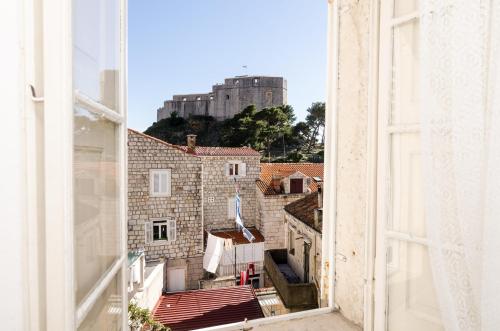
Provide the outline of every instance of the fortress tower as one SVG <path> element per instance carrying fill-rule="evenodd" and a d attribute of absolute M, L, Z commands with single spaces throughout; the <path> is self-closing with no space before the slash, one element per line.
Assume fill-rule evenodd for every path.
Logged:
<path fill-rule="evenodd" d="M 237 76 L 233 78 L 226 78 L 224 84 L 213 85 L 211 93 L 199 94 L 174 95 L 172 100 L 165 101 L 163 107 L 157 110 L 157 121 L 170 117 L 172 112 L 177 112 L 180 117 L 186 118 L 190 115 L 202 115 L 211 116 L 219 120 L 224 120 L 232 117 L 249 105 L 253 104 L 259 109 L 287 104 L 287 81 L 282 77 L 250 76 Z"/>

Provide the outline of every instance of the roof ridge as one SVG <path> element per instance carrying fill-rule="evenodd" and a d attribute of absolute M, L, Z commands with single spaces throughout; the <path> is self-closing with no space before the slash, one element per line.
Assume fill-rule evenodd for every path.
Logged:
<path fill-rule="evenodd" d="M 149 139 L 165 145 L 176 149 L 186 154 L 190 155 L 194 157 L 199 157 L 192 153 L 189 153 L 188 151 L 181 148 L 177 145 L 169 143 L 160 139 L 146 134 L 130 128 L 128 128 L 128 131 L 139 135 Z"/>

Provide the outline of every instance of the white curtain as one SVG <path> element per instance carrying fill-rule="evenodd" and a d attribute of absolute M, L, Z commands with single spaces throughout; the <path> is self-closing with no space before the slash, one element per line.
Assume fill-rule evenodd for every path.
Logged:
<path fill-rule="evenodd" d="M 500 330 L 500 0 L 421 0 L 421 60 L 422 142 L 427 233 L 430 244 L 430 255 L 436 289 L 446 330 L 476 331 L 483 330 Z"/>

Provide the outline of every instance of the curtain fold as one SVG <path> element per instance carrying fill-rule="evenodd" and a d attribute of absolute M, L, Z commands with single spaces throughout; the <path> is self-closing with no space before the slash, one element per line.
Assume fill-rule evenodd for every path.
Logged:
<path fill-rule="evenodd" d="M 500 0 L 421 0 L 421 106 L 422 144 L 427 235 L 430 243 L 429 251 L 435 285 L 444 325 L 448 331 L 500 330 L 500 62 Z"/>

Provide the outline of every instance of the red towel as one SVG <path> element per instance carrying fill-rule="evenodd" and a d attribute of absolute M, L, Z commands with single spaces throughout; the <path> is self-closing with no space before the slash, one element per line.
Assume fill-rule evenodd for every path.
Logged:
<path fill-rule="evenodd" d="M 240 274 L 240 286 L 246 285 L 246 284 L 248 280 L 248 275 L 247 271 L 241 271 Z"/>

